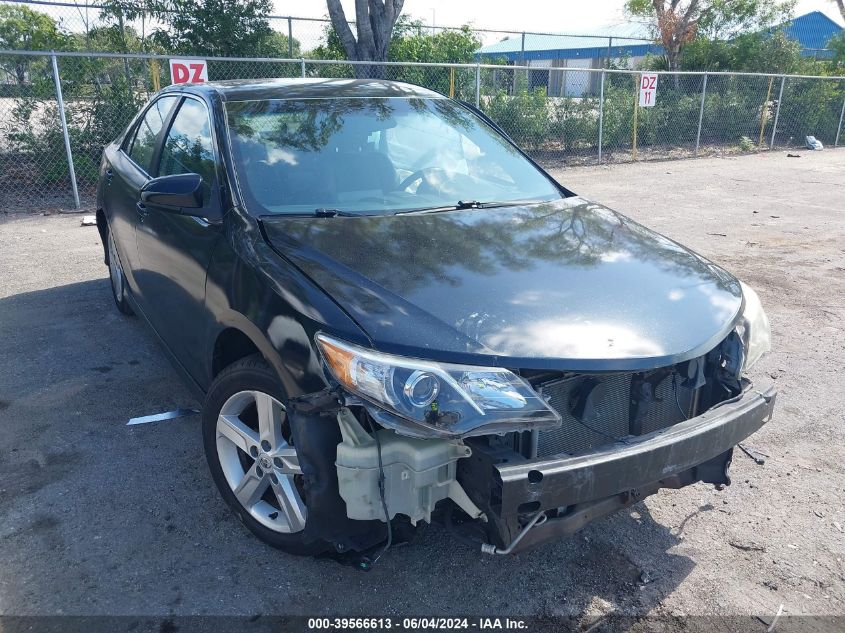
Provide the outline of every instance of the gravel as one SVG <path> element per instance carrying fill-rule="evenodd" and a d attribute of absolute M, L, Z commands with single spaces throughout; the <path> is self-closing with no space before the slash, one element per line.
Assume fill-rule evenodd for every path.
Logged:
<path fill-rule="evenodd" d="M 80 227 L 80 216 L 0 215 L 0 527 L 0 615 L 385 614 L 564 615 L 590 613 L 658 616 L 670 623 L 680 614 L 774 615 L 783 604 L 783 614 L 845 615 L 845 537 L 844 382 L 845 252 L 845 150 L 825 150 L 787 159 L 785 153 L 570 169 L 555 174 L 564 184 L 680 241 L 728 268 L 757 289 L 772 321 L 775 350 L 755 368 L 758 379 L 774 380 L 780 391 L 774 420 L 749 439 L 747 446 L 768 456 L 761 466 L 737 450 L 732 471 L 733 485 L 720 492 L 702 484 L 676 491 L 664 491 L 634 507 L 593 524 L 575 536 L 515 557 L 486 557 L 450 537 L 438 525 L 423 529 L 413 544 L 390 551 L 370 573 L 364 573 L 328 560 L 298 559 L 272 550 L 251 537 L 220 501 L 204 463 L 197 416 L 128 428 L 127 419 L 180 407 L 198 407 L 138 319 L 120 317 L 112 302 L 96 228 Z"/>

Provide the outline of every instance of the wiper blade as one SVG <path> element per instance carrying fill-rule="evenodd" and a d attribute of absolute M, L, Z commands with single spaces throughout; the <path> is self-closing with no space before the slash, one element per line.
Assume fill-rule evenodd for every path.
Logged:
<path fill-rule="evenodd" d="M 325 218 L 341 216 L 344 217 L 361 217 L 364 213 L 355 213 L 332 208 L 317 208 L 312 211 L 298 211 L 270 213 L 260 217 L 265 218 L 292 217 L 318 217 Z"/>
<path fill-rule="evenodd" d="M 493 208 L 502 207 L 523 206 L 536 205 L 552 201 L 550 200 L 527 199 L 529 200 L 490 201 L 482 203 L 478 203 L 475 208 Z"/>
<path fill-rule="evenodd" d="M 312 214 L 316 217 L 334 217 L 338 216 L 347 217 L 353 217 L 361 215 L 361 214 L 344 211 L 334 208 L 316 208 Z"/>
<path fill-rule="evenodd" d="M 458 203 L 454 205 L 450 205 L 434 207 L 425 207 L 400 211 L 396 212 L 395 215 L 410 214 L 421 214 L 434 213 L 477 208 L 483 208 L 483 204 L 473 200 L 468 201 L 458 201 Z"/>
<path fill-rule="evenodd" d="M 479 209 L 530 205 L 548 202 L 548 200 L 534 200 L 498 201 L 479 202 L 474 200 L 460 201 L 454 205 L 434 207 L 426 207 L 396 212 L 395 215 L 406 214 L 420 214 L 435 213 L 451 211 L 471 209 Z"/>

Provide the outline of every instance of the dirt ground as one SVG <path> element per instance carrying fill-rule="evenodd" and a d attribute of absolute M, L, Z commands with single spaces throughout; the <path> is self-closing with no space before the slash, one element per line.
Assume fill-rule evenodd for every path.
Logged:
<path fill-rule="evenodd" d="M 326 560 L 297 559 L 262 546 L 229 514 L 214 488 L 203 459 L 197 415 L 159 424 L 126 427 L 128 418 L 196 404 L 138 320 L 121 317 L 112 304 L 96 228 L 81 228 L 79 216 L 8 215 L 0 220 L 0 541 L 0 614 L 124 614 L 165 616 L 187 614 L 392 614 L 651 615 L 666 621 L 681 615 L 760 615 L 768 622 L 782 605 L 784 614 L 845 615 L 845 375 L 845 150 L 828 150 L 788 159 L 785 153 L 570 169 L 554 174 L 569 188 L 623 212 L 708 256 L 757 289 L 772 321 L 774 350 L 754 371 L 757 380 L 774 380 L 780 391 L 774 419 L 747 443 L 767 456 L 764 466 L 737 452 L 732 471 L 733 485 L 720 492 L 702 484 L 676 491 L 664 491 L 627 511 L 593 524 L 575 536 L 516 557 L 488 557 L 452 539 L 437 525 L 424 530 L 413 544 L 389 552 L 369 574 Z"/>

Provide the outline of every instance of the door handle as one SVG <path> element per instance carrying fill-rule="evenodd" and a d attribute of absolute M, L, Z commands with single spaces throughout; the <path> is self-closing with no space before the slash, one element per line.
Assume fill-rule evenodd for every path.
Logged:
<path fill-rule="evenodd" d="M 142 223 L 147 216 L 149 212 L 146 205 L 143 202 L 139 201 L 136 204 L 136 209 L 137 209 L 140 220 Z"/>

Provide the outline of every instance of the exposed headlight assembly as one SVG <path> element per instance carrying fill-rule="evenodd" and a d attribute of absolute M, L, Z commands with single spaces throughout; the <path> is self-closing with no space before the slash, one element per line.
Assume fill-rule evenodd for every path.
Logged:
<path fill-rule="evenodd" d="M 769 322 L 756 292 L 750 287 L 744 283 L 740 282 L 745 303 L 742 318 L 737 330 L 742 340 L 745 353 L 745 358 L 743 366 L 743 372 L 747 371 L 767 352 L 771 350 L 771 334 Z"/>
<path fill-rule="evenodd" d="M 535 428 L 552 428 L 561 424 L 561 418 L 522 378 L 503 368 L 457 365 L 420 360 L 382 353 L 350 344 L 320 333 L 316 338 L 322 356 L 333 377 L 346 389 L 374 406 L 367 409 L 382 424 L 408 435 L 449 437 L 496 433 Z"/>

